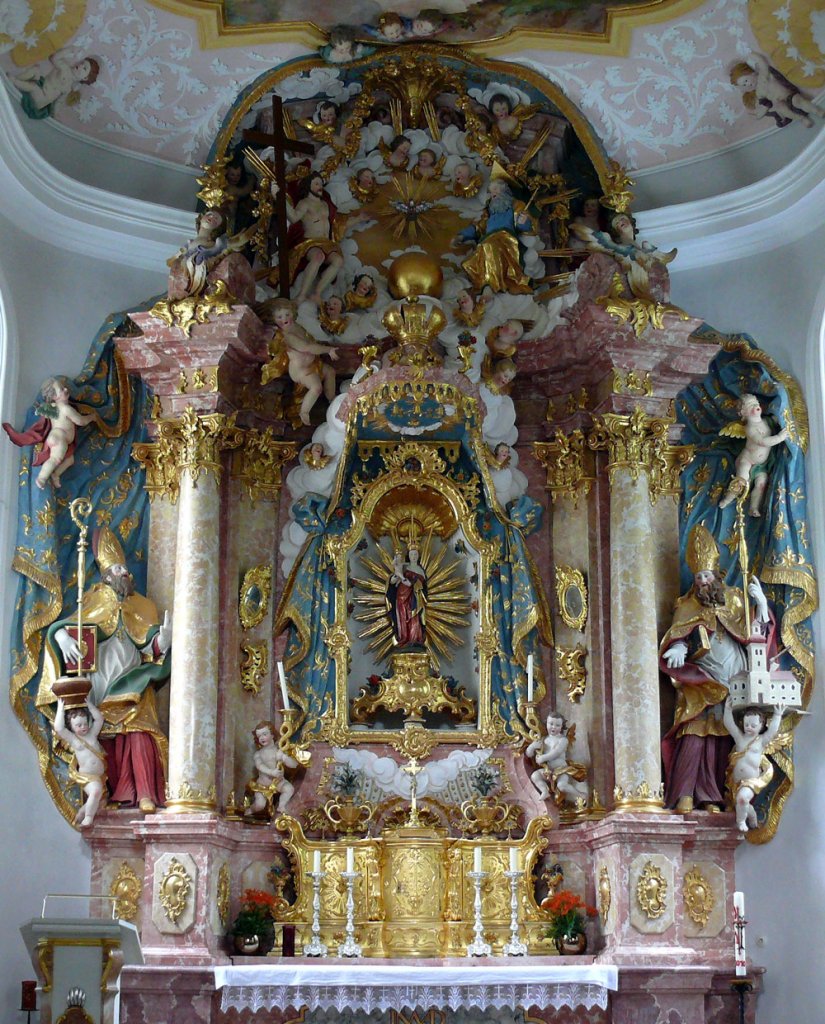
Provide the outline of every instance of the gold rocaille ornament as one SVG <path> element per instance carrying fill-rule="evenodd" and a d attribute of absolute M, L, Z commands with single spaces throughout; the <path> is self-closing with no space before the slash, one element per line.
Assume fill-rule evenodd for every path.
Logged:
<path fill-rule="evenodd" d="M 441 296 L 443 287 L 443 273 L 437 260 L 425 253 L 417 252 L 408 252 L 395 259 L 390 267 L 387 278 L 389 291 L 396 298 L 403 298 L 426 295 L 437 298 Z"/>

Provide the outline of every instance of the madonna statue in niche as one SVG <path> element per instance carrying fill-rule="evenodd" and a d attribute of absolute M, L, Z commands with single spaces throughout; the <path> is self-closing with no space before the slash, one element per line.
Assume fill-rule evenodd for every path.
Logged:
<path fill-rule="evenodd" d="M 419 550 L 413 546 L 408 549 L 406 563 L 401 550 L 396 552 L 387 590 L 387 600 L 395 641 L 398 647 L 423 646 L 425 642 L 427 587 L 427 581 L 425 572 L 419 561 Z"/>

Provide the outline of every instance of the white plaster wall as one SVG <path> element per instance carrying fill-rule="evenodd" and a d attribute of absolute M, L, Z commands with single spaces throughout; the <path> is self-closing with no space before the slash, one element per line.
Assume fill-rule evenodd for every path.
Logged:
<path fill-rule="evenodd" d="M 75 374 L 80 368 L 96 330 L 110 312 L 132 306 L 163 288 L 164 275 L 132 270 L 63 252 L 28 237 L 0 216 L 0 419 L 20 422 L 42 379 L 52 373 Z M 4 824 L 0 854 L 0 1019 L 14 1023 L 26 1020 L 20 1012 L 20 980 L 35 976 L 18 930 L 21 923 L 40 914 L 43 895 L 48 892 L 88 892 L 90 861 L 85 840 L 60 817 L 41 781 L 34 748 L 13 714 L 8 700 L 0 701 L 0 780 L 0 820 Z M 16 576 L 9 569 L 15 533 L 18 454 L 4 436 L 0 445 L 0 605 L 0 678 L 8 681 L 10 620 L 16 591 Z M 60 913 L 81 913 L 66 901 L 54 907 Z"/>
<path fill-rule="evenodd" d="M 822 611 L 814 617 L 818 665 L 816 687 L 809 709 L 812 715 L 797 728 L 794 758 L 797 785 L 787 801 L 777 836 L 768 845 L 753 846 L 743 841 L 737 854 L 737 885 L 746 895 L 748 951 L 754 963 L 767 967 L 764 991 L 759 1003 L 759 1022 L 813 1024 L 823 1019 L 825 984 L 819 938 L 825 918 L 825 823 L 817 796 L 825 790 L 825 759 L 822 754 L 825 737 L 825 688 L 822 669 L 825 645 Z M 811 440 L 807 462 L 809 508 L 815 560 L 821 580 L 825 566 L 825 473 L 823 466 L 825 371 L 825 262 L 822 257 L 825 233 L 821 228 L 796 245 L 757 257 L 681 274 L 677 263 L 672 269 L 673 301 L 724 331 L 737 330 L 752 334 L 757 342 L 800 381 L 809 409 Z"/>

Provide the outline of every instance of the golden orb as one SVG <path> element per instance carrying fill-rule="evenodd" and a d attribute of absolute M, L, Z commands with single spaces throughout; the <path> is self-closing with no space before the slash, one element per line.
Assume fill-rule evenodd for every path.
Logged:
<path fill-rule="evenodd" d="M 437 298 L 441 296 L 443 287 L 443 274 L 438 260 L 425 253 L 419 252 L 411 252 L 403 254 L 394 260 L 389 270 L 387 281 L 390 293 L 397 299 L 426 295 Z"/>

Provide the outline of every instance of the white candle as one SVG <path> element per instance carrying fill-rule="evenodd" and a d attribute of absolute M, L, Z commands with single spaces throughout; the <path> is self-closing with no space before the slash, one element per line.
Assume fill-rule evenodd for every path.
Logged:
<path fill-rule="evenodd" d="M 533 670 L 533 655 L 529 653 L 527 660 L 527 701 L 532 703 L 534 695 Z"/>
<path fill-rule="evenodd" d="M 287 711 L 290 707 L 287 688 L 286 679 L 282 662 L 280 660 L 277 665 L 279 680 L 283 703 L 283 709 Z"/>
<path fill-rule="evenodd" d="M 734 925 L 734 942 L 735 972 L 736 976 L 743 976 L 747 975 L 745 928 L 745 915 L 744 892 L 736 891 L 733 895 Z"/>
<path fill-rule="evenodd" d="M 321 851 L 317 849 L 313 851 L 313 873 L 321 873 Z"/>
<path fill-rule="evenodd" d="M 354 848 L 350 847 L 346 847 L 346 872 L 354 872 Z"/>
<path fill-rule="evenodd" d="M 519 869 L 519 852 L 517 847 L 509 847 L 509 870 L 516 873 Z"/>
<path fill-rule="evenodd" d="M 473 872 L 482 872 L 482 850 L 481 846 L 477 845 L 474 847 Z"/>

